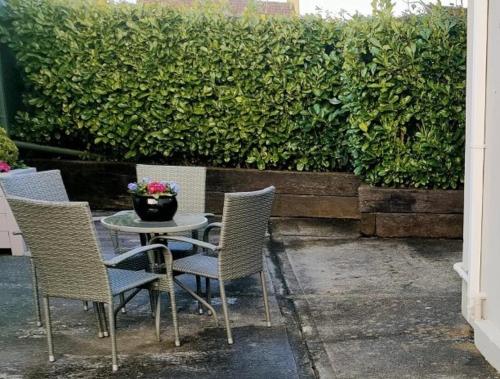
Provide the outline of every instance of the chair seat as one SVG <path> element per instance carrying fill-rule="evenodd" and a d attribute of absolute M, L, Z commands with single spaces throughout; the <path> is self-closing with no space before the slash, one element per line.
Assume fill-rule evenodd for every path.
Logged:
<path fill-rule="evenodd" d="M 117 295 L 131 289 L 136 288 L 160 278 L 162 276 L 156 274 L 150 273 L 143 270 L 139 271 L 134 271 L 110 268 L 109 267 L 108 271 L 112 295 Z"/>
<path fill-rule="evenodd" d="M 173 270 L 175 271 L 208 277 L 218 279 L 218 259 L 216 258 L 199 254 L 194 255 L 179 259 L 173 261 Z"/>
<path fill-rule="evenodd" d="M 172 251 L 192 251 L 193 247 L 190 243 L 182 242 L 174 241 L 176 242 L 170 241 L 169 240 L 168 245 L 169 249 Z"/>

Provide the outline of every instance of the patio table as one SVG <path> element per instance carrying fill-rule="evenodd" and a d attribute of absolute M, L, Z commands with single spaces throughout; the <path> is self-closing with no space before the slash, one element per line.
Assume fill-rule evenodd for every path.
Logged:
<path fill-rule="evenodd" d="M 101 222 L 104 227 L 112 231 L 118 232 L 139 233 L 142 246 L 147 245 L 153 235 L 165 235 L 182 232 L 196 232 L 207 225 L 208 221 L 204 214 L 188 213 L 177 213 L 171 221 L 160 222 L 154 221 L 142 221 L 132 209 L 125 211 L 121 211 L 113 215 L 101 218 Z"/>
<path fill-rule="evenodd" d="M 201 214 L 191 213 L 177 213 L 171 221 L 160 222 L 152 221 L 142 221 L 132 209 L 127 211 L 121 211 L 113 215 L 101 218 L 101 222 L 104 227 L 112 231 L 118 232 L 139 233 L 142 246 L 147 245 L 153 235 L 163 235 L 182 232 L 194 232 L 197 236 L 197 231 L 209 224 L 205 213 Z M 161 257 L 152 252 L 148 252 L 148 256 L 151 272 L 163 272 Z M 217 320 L 215 312 L 211 306 L 181 283 L 174 278 L 174 282 L 184 289 L 200 302 L 206 305 L 212 312 L 215 319 Z M 193 244 L 193 251 L 196 252 L 196 246 Z"/>
<path fill-rule="evenodd" d="M 187 214 L 179 213 L 174 216 L 173 220 L 164 222 L 148 221 L 142 221 L 132 209 L 128 211 L 122 211 L 110 216 L 105 217 L 101 219 L 101 223 L 108 229 L 116 231 L 143 234 L 149 235 L 156 234 L 168 234 L 182 232 L 195 231 L 205 227 L 208 223 L 208 221 L 204 214 L 197 214 L 193 213 Z"/>

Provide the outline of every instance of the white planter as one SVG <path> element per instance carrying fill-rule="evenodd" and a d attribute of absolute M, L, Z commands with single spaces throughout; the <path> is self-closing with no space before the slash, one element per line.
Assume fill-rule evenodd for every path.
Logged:
<path fill-rule="evenodd" d="M 0 186 L 0 249 L 10 249 L 13 255 L 26 255 L 26 248 L 22 237 L 18 235 L 19 229 L 6 200 L 3 192 Z M 36 172 L 36 168 L 30 168 L 16 169 L 6 173 L 0 173 L 0 178 L 15 175 L 21 175 Z"/>

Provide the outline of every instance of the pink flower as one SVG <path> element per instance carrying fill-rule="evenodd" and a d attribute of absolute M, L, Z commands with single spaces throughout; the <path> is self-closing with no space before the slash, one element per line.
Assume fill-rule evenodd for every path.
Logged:
<path fill-rule="evenodd" d="M 3 161 L 0 161 L 0 172 L 5 172 L 5 173 L 10 171 L 11 169 L 10 165 Z"/>
<path fill-rule="evenodd" d="M 147 185 L 147 190 L 148 194 L 152 194 L 150 195 L 162 193 L 167 191 L 167 188 L 165 184 L 158 182 L 152 182 L 148 184 Z"/>

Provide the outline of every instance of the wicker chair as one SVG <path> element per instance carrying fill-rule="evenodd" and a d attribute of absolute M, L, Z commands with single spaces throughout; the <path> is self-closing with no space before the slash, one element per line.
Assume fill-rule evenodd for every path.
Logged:
<path fill-rule="evenodd" d="M 6 195 L 23 197 L 29 199 L 50 201 L 65 202 L 69 201 L 67 193 L 59 170 L 52 170 L 48 171 L 37 172 L 0 178 L 0 183 Z M 32 275 L 32 284 L 36 317 L 38 326 L 42 326 L 40 307 L 36 268 L 31 257 Z M 86 311 L 87 309 L 87 304 L 83 304 Z"/>
<path fill-rule="evenodd" d="M 36 200 L 66 202 L 70 201 L 66 189 L 59 170 L 49 170 L 2 178 L 0 179 L 0 183 L 6 195 L 16 196 Z M 38 326 L 42 326 L 36 269 L 31 259 L 32 269 L 32 283 L 36 316 Z M 145 265 L 145 257 L 138 257 L 134 260 L 122 263 L 124 269 L 140 265 L 142 269 Z M 85 301 L 83 305 L 85 311 L 88 311 L 88 305 Z M 125 307 L 122 307 L 122 312 L 126 313 Z M 123 294 L 120 299 L 124 300 L 125 296 Z M 105 331 L 104 336 L 108 335 Z"/>
<path fill-rule="evenodd" d="M 35 200 L 53 201 L 60 202 L 67 202 L 69 199 L 59 170 L 50 170 L 18 175 L 9 176 L 0 179 L 1 183 L 6 195 L 10 195 L 22 197 Z"/>
<path fill-rule="evenodd" d="M 216 257 L 198 254 L 179 259 L 173 262 L 174 273 L 184 273 L 219 280 L 220 292 L 227 334 L 228 343 L 232 345 L 233 341 L 229 320 L 228 309 L 224 285 L 226 281 L 245 277 L 259 273 L 262 286 L 267 325 L 270 326 L 270 314 L 264 274 L 262 250 L 273 201 L 275 188 L 271 186 L 259 191 L 239 193 L 230 193 L 225 195 L 223 215 L 222 217 L 220 241 L 218 246 L 202 241 L 194 240 L 190 238 L 177 236 L 165 236 L 167 240 L 188 242 L 218 254 Z M 215 314 L 213 307 L 195 294 L 174 278 L 174 281 L 194 296 Z"/>
<path fill-rule="evenodd" d="M 112 371 L 118 370 L 115 330 L 115 317 L 120 308 L 114 308 L 114 297 L 134 289 L 134 292 L 126 298 L 127 302 L 142 288 L 151 288 L 160 277 L 169 278 L 168 287 L 171 297 L 176 342 L 178 346 L 178 335 L 175 300 L 173 289 L 171 265 L 172 260 L 170 252 L 164 245 L 153 245 L 137 248 L 107 261 L 103 261 L 90 210 L 87 203 L 75 202 L 49 202 L 9 196 L 7 199 L 31 252 L 36 265 L 40 280 L 40 287 L 43 298 L 49 355 L 49 361 L 55 361 L 53 346 L 49 304 L 49 297 L 77 299 L 93 302 L 95 309 L 100 306 L 104 309 L 104 303 L 108 304 L 108 314 L 112 351 Z M 111 268 L 128 259 L 154 249 L 162 251 L 167 269 L 166 275 L 159 275 L 141 271 L 134 271 Z M 96 312 L 100 327 L 106 327 L 105 313 Z M 156 334 L 159 335 L 159 313 L 157 311 Z"/>
<path fill-rule="evenodd" d="M 206 167 L 155 165 L 136 164 L 136 169 L 137 179 L 140 180 L 146 177 L 155 180 L 176 181 L 180 187 L 180 191 L 177 196 L 178 206 L 178 212 L 183 213 L 193 213 L 204 214 L 208 216 L 213 216 L 213 214 L 205 212 Z M 195 245 L 184 243 L 174 243 L 168 245 L 175 259 L 182 257 L 197 251 Z M 198 275 L 196 278 L 197 288 L 197 293 L 201 295 L 201 280 Z M 209 278 L 206 278 L 205 287 L 207 293 L 209 292 L 210 284 Z M 199 238 L 199 231 L 193 231 L 191 237 L 195 239 Z M 199 303 L 198 308 L 198 312 L 203 314 L 203 309 Z M 157 241 L 163 242 L 160 237 Z"/>

